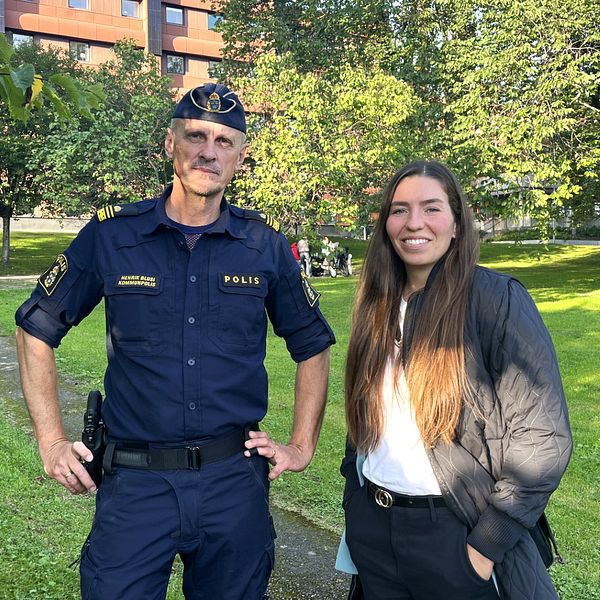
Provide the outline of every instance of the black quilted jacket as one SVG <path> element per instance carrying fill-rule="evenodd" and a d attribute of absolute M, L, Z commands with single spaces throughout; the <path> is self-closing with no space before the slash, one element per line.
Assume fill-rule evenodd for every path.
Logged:
<path fill-rule="evenodd" d="M 474 391 L 477 410 L 467 406 L 463 410 L 455 440 L 450 444 L 440 442 L 427 453 L 447 504 L 470 528 L 469 543 L 496 563 L 495 568 L 502 600 L 547 600 L 559 598 L 527 530 L 535 525 L 562 476 L 570 458 L 572 443 L 566 404 L 554 348 L 549 334 L 530 295 L 516 279 L 478 266 L 474 274 L 465 330 L 465 352 L 468 377 Z M 411 340 L 415 322 L 424 298 L 441 264 L 437 263 L 424 291 L 410 298 L 405 318 L 403 347 L 405 362 L 409 360 Z M 347 478 L 347 492 L 358 485 L 355 466 L 355 453 L 349 449 L 342 465 L 342 472 Z"/>

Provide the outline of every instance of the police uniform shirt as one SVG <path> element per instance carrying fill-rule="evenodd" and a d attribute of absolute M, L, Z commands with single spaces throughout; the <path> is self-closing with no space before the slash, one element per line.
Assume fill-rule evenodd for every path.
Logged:
<path fill-rule="evenodd" d="M 169 224 L 164 202 L 170 194 L 170 187 L 157 199 L 100 210 L 47 272 L 42 275 L 32 295 L 17 311 L 16 325 L 55 348 L 71 327 L 77 325 L 104 297 L 106 314 L 108 366 L 105 376 L 106 400 L 102 410 L 110 438 L 154 442 L 179 442 L 224 434 L 234 428 L 261 421 L 267 410 L 267 376 L 264 364 L 268 315 L 276 335 L 284 337 L 289 352 L 296 363 L 308 359 L 335 343 L 334 335 L 318 308 L 318 295 L 303 278 L 285 237 L 261 220 L 254 211 L 246 211 L 222 201 L 220 217 L 198 241 L 192 253 L 187 248 L 183 234 Z"/>

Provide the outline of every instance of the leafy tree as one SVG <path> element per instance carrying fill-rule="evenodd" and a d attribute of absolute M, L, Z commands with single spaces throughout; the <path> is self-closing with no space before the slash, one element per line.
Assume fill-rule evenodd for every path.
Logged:
<path fill-rule="evenodd" d="M 492 187 L 513 187 L 516 193 L 492 197 L 487 189 L 479 190 L 478 203 L 484 210 L 500 216 L 509 216 L 524 213 L 537 217 L 543 228 L 565 207 L 574 208 L 577 204 L 580 215 L 588 213 L 600 171 L 598 136 L 600 129 L 600 33 L 597 26 L 598 6 L 594 0 L 524 0 L 520 2 L 505 0 L 475 4 L 459 0 L 441 0 L 431 4 L 432 20 L 443 25 L 435 33 L 435 39 L 424 39 L 418 51 L 433 53 L 437 69 L 434 85 L 442 91 L 439 124 L 441 154 L 460 171 L 465 181 L 474 184 L 484 177 L 492 182 Z M 520 182 L 524 181 L 529 184 L 517 192 Z"/>
<path fill-rule="evenodd" d="M 390 8 L 394 3 L 387 0 L 274 0 L 268 3 L 261 0 L 222 0 L 215 3 L 216 8 L 222 12 L 225 18 L 220 24 L 220 31 L 224 40 L 222 71 L 224 78 L 250 73 L 257 58 L 263 54 L 274 53 L 286 55 L 295 62 L 296 68 L 303 72 L 331 72 L 345 64 L 367 66 L 374 55 L 382 59 L 383 49 L 391 43 Z"/>
<path fill-rule="evenodd" d="M 8 43 L 4 34 L 0 34 L 0 101 L 7 106 L 12 119 L 26 122 L 29 118 L 33 109 L 40 109 L 50 103 L 52 110 L 59 116 L 66 119 L 71 117 L 71 107 L 74 107 L 79 114 L 90 119 L 92 118 L 91 110 L 98 108 L 103 100 L 103 94 L 101 88 L 97 86 L 83 86 L 75 79 L 67 74 L 60 72 L 55 72 L 45 78 L 43 74 L 35 72 L 34 64 L 21 62 L 15 63 L 20 54 Z M 65 102 L 64 95 L 70 102 Z"/>
<path fill-rule="evenodd" d="M 308 228 L 334 217 L 342 224 L 351 227 L 356 226 L 359 213 L 369 210 L 368 188 L 380 186 L 398 164 L 405 161 L 414 151 L 405 124 L 406 119 L 414 109 L 417 102 L 408 86 L 394 77 L 388 75 L 375 65 L 368 69 L 340 65 L 336 79 L 314 73 L 302 73 L 289 55 L 276 56 L 267 53 L 256 60 L 251 78 L 237 80 L 236 86 L 243 90 L 246 103 L 253 108 L 250 123 L 252 166 L 244 176 L 236 179 L 235 186 L 242 202 L 270 212 L 289 226 L 299 223 Z"/>
<path fill-rule="evenodd" d="M 405 84 L 389 74 L 394 55 L 389 14 L 391 3 L 384 0 L 277 0 L 267 3 L 254 0 L 229 0 L 220 6 L 225 16 L 221 29 L 225 44 L 221 77 L 243 91 L 245 102 L 255 112 L 251 118 L 251 165 L 244 177 L 236 179 L 236 189 L 243 202 L 270 211 L 288 225 L 299 224 L 309 227 L 334 217 L 342 224 L 355 227 L 370 213 L 373 202 L 372 192 L 378 189 L 393 169 L 415 150 L 404 123 L 417 107 L 414 96 Z"/>
<path fill-rule="evenodd" d="M 16 50 L 8 44 L 4 35 L 0 35 L 0 104 L 7 108 L 0 113 L 0 211 L 3 223 L 3 237 L 2 260 L 5 264 L 9 259 L 10 235 L 10 218 L 16 212 L 27 212 L 39 202 L 34 183 L 34 175 L 29 164 L 30 159 L 43 145 L 52 125 L 59 120 L 69 121 L 75 113 L 86 119 L 92 119 L 92 111 L 98 108 L 105 96 L 98 85 L 85 85 L 77 78 L 80 74 L 77 64 L 64 54 L 54 49 L 42 49 L 33 44 L 26 44 Z"/>
<path fill-rule="evenodd" d="M 288 1 L 230 0 L 222 8 L 226 17 L 221 28 L 225 40 L 223 79 L 233 79 L 243 72 L 251 86 L 256 62 L 264 54 L 286 55 L 297 72 L 339 81 L 346 64 L 362 68 L 374 64 L 376 69 L 409 85 L 418 99 L 403 126 L 410 130 L 415 155 L 443 159 L 456 170 L 482 212 L 505 217 L 527 212 L 545 224 L 566 210 L 579 222 L 593 214 L 600 173 L 600 153 L 598 141 L 600 102 L 598 0 L 496 0 L 477 4 L 466 0 L 358 0 L 314 0 Z M 492 194 L 494 188 L 514 188 L 514 194 Z M 519 182 L 530 182 L 519 191 Z"/>
<path fill-rule="evenodd" d="M 82 120 L 55 129 L 46 141 L 44 152 L 35 156 L 36 181 L 47 209 L 56 214 L 82 214 L 100 205 L 133 201 L 156 194 L 170 176 L 169 165 L 163 153 L 164 134 L 172 113 L 174 104 L 170 78 L 161 76 L 156 58 L 136 49 L 132 41 L 121 41 L 114 46 L 116 58 L 101 65 L 97 71 L 89 69 L 86 73 L 89 81 L 103 86 L 107 96 L 105 104 L 92 122 Z"/>

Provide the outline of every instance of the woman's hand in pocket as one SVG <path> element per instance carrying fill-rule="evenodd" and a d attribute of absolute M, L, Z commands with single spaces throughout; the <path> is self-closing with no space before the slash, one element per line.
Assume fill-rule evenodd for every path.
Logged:
<path fill-rule="evenodd" d="M 479 552 L 467 543 L 467 551 L 468 557 L 476 573 L 484 580 L 489 580 L 491 577 L 494 565 L 493 561 L 492 561 Z"/>

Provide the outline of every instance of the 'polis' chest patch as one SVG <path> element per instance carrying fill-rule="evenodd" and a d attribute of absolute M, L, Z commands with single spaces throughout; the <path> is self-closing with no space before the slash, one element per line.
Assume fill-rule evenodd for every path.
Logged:
<path fill-rule="evenodd" d="M 264 279 L 261 275 L 253 274 L 226 274 L 224 273 L 220 275 L 221 277 L 221 282 L 223 286 L 228 287 L 260 288 Z"/>
<path fill-rule="evenodd" d="M 66 256 L 60 253 L 56 258 L 54 262 L 47 271 L 40 276 L 39 283 L 49 297 L 53 293 L 61 280 L 68 271 L 68 261 Z"/>

